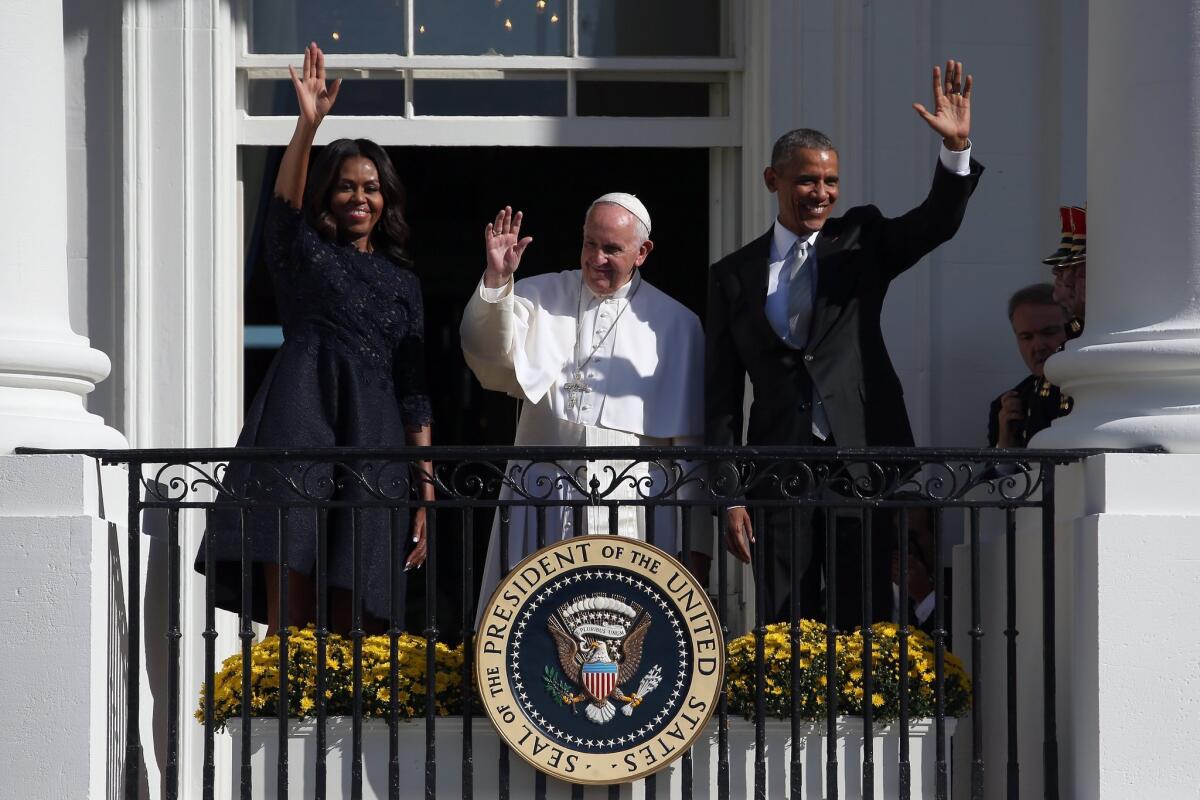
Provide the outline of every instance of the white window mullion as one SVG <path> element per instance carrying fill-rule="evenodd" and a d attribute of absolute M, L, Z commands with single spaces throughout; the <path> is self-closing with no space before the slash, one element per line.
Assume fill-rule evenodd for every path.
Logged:
<path fill-rule="evenodd" d="M 572 118 L 576 116 L 577 91 L 576 93 L 577 83 L 576 73 L 573 69 L 567 72 L 567 105 L 566 114 L 568 118 Z"/>
<path fill-rule="evenodd" d="M 745 12 L 742 0 L 729 0 L 724 5 L 722 20 L 722 46 L 720 51 L 722 55 L 740 60 L 744 54 L 743 24 Z"/>
<path fill-rule="evenodd" d="M 578 57 L 579 9 L 578 4 L 579 0 L 568 0 L 567 56 L 573 58 Z"/>
<path fill-rule="evenodd" d="M 416 24 L 415 19 L 414 0 L 405 0 L 405 43 L 404 54 L 409 57 L 413 56 L 414 52 L 414 32 Z M 406 94 L 406 106 L 411 104 L 411 96 Z"/>

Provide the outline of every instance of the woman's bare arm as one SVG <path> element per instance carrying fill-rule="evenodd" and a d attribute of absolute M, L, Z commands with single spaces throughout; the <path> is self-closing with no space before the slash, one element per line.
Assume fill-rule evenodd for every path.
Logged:
<path fill-rule="evenodd" d="M 310 153 L 317 129 L 334 104 L 341 84 L 341 79 L 333 81 L 332 85 L 326 85 L 324 58 L 322 51 L 315 43 L 311 43 L 305 50 L 301 77 L 289 63 L 288 68 L 297 97 L 299 112 L 295 130 L 282 159 L 275 184 L 274 191 L 292 207 L 299 210 L 302 206 Z"/>

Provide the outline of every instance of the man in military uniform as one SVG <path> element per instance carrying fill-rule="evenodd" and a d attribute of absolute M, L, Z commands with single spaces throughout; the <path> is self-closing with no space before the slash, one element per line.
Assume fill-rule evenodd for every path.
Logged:
<path fill-rule="evenodd" d="M 1043 369 L 1045 361 L 1062 347 L 1067 339 L 1067 317 L 1056 297 L 1055 287 L 1049 284 L 1035 284 L 1018 290 L 1009 300 L 1008 314 L 1021 356 L 1031 374 L 1010 390 L 994 400 L 989 410 L 988 443 L 991 447 L 1024 448 L 1032 436 L 1050 425 L 1053 420 L 1070 412 L 1072 400 L 1044 378 Z"/>
<path fill-rule="evenodd" d="M 1059 208 L 1062 227 L 1062 238 L 1059 248 L 1049 256 L 1043 259 L 1043 263 L 1051 267 L 1054 275 L 1054 298 L 1064 309 L 1068 315 L 1067 329 L 1067 340 L 1077 338 L 1083 331 L 1086 300 L 1086 208 L 1064 206 Z"/>

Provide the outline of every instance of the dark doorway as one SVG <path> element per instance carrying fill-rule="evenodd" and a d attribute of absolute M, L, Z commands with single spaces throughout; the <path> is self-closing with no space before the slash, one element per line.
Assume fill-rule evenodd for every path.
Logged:
<path fill-rule="evenodd" d="M 460 351 L 458 330 L 462 312 L 481 275 L 484 261 L 482 241 L 484 225 L 506 204 L 525 213 L 523 233 L 535 237 L 524 258 L 517 277 L 578 268 L 581 227 L 591 200 L 609 191 L 632 192 L 642 199 L 652 214 L 655 249 L 643 268 L 643 277 L 702 316 L 705 297 L 708 254 L 708 151 L 704 149 L 491 147 L 487 148 L 408 147 L 388 149 L 408 191 L 407 216 L 413 232 L 411 249 L 424 292 L 428 375 L 434 410 L 434 443 L 449 445 L 511 445 L 517 412 L 516 400 L 482 389 L 467 367 Z M 254 395 L 273 354 L 278 323 L 270 279 L 262 262 L 256 222 L 273 184 L 281 148 L 246 148 L 243 152 L 247 242 L 245 310 L 247 337 L 243 377 L 247 404 Z M 455 639 L 462 623 L 461 570 L 463 517 L 457 514 L 439 515 L 439 626 L 445 639 Z M 423 581 L 410 582 L 410 630 L 423 628 Z M 485 554 L 491 514 L 478 513 L 472 523 L 477 565 Z"/>
<path fill-rule="evenodd" d="M 708 153 L 698 150 L 496 148 L 402 148 L 390 152 L 409 188 L 409 215 L 414 233 L 412 248 L 426 299 L 429 364 L 439 366 L 430 375 L 435 407 L 435 441 L 448 444 L 511 444 L 515 428 L 515 405 L 505 397 L 482 390 L 465 365 L 459 348 L 458 327 L 463 309 L 483 271 L 483 227 L 505 203 L 525 212 L 523 233 L 535 237 L 524 258 L 517 277 L 578 268 L 581 229 L 585 212 L 592 199 L 610 190 L 637 193 L 652 213 L 655 249 L 643 268 L 644 278 L 701 314 L 708 257 Z"/>

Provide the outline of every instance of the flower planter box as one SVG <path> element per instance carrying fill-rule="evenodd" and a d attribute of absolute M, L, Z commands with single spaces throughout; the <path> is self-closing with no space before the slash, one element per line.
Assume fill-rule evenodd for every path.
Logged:
<path fill-rule="evenodd" d="M 316 724 L 308 720 L 291 722 L 288 739 L 289 795 L 296 798 L 315 796 Z M 255 719 L 251 751 L 252 797 L 276 798 L 278 752 L 277 721 L 269 719 Z M 437 797 L 462 797 L 462 719 L 442 718 L 437 721 Z M 388 783 L 388 727 L 382 720 L 363 721 L 363 800 L 386 800 Z M 730 799 L 754 797 L 755 752 L 753 724 L 737 717 L 729 719 Z M 838 763 L 839 797 L 848 800 L 862 797 L 862 728 L 860 719 L 845 717 L 838 720 Z M 424 798 L 425 721 L 404 722 L 399 729 L 401 798 Z M 329 719 L 327 765 L 329 800 L 350 800 L 351 720 L 343 716 Z M 934 721 L 917 719 L 910 727 L 911 798 L 934 797 Z M 498 784 L 499 741 L 489 721 L 476 719 L 472 725 L 475 797 L 495 797 Z M 766 722 L 767 797 L 787 798 L 790 785 L 790 723 L 778 719 Z M 876 726 L 874 740 L 875 797 L 898 798 L 899 725 Z M 824 723 L 806 723 L 803 745 L 803 798 L 827 798 Z M 715 719 L 708 727 L 707 746 L 697 745 L 693 751 L 693 796 L 696 800 L 717 799 L 717 725 Z M 511 797 L 533 797 L 534 771 L 514 753 L 509 757 Z M 682 760 L 678 760 L 656 777 L 659 798 L 681 798 Z M 238 797 L 241 725 L 231 720 L 224 737 L 233 757 L 231 797 Z M 548 799 L 571 798 L 570 785 L 547 779 Z M 622 786 L 621 798 L 640 798 L 645 795 L 642 783 Z M 585 798 L 607 798 L 607 787 L 587 787 Z M 947 718 L 947 749 L 956 720 Z"/>

